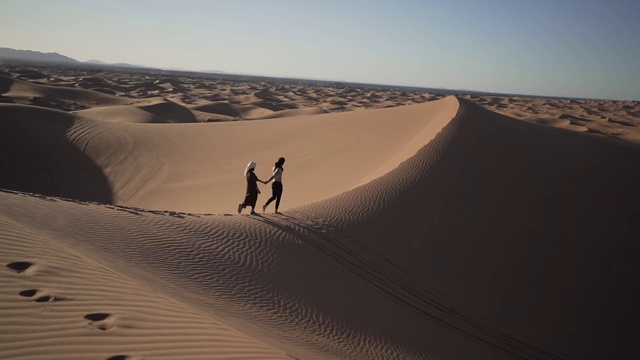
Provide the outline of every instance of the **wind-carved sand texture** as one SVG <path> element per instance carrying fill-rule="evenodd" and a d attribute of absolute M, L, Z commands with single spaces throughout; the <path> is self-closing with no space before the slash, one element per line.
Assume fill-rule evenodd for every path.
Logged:
<path fill-rule="evenodd" d="M 470 99 L 357 89 L 218 81 L 187 78 L 155 79 L 103 72 L 92 77 L 14 70 L 0 74 L 0 161 L 0 229 L 1 291 L 0 358 L 23 359 L 568 359 L 632 358 L 640 352 L 634 315 L 640 296 L 639 259 L 640 147 L 632 137 L 577 129 L 553 120 L 557 113 L 534 107 L 550 126 L 524 121 L 488 110 L 487 96 Z M 286 156 L 281 214 L 235 215 L 246 186 L 242 171 L 249 160 L 258 161 L 257 176 L 266 180 L 277 157 Z M 619 120 L 608 125 L 637 124 L 637 103 L 615 103 L 611 108 L 591 102 L 515 98 L 514 104 L 543 101 L 579 118 L 581 109 Z M 397 107 L 347 111 L 350 104 L 371 100 L 371 91 Z M 270 187 L 261 185 L 258 207 L 270 196 Z M 512 106 L 513 116 L 521 117 L 522 107 Z"/>

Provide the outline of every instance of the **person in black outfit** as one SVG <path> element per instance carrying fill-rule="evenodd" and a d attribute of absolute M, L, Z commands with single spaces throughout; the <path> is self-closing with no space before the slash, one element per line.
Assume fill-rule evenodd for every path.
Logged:
<path fill-rule="evenodd" d="M 257 184 L 258 181 L 265 183 L 265 182 L 257 178 L 257 176 L 254 171 L 256 166 L 256 161 L 252 161 L 246 166 L 244 174 L 246 178 L 247 182 L 247 188 L 245 197 L 244 202 L 238 205 L 238 213 L 241 213 L 245 207 L 250 206 L 251 208 L 251 214 L 257 214 L 254 210 L 257 200 L 260 191 Z"/>
<path fill-rule="evenodd" d="M 283 190 L 282 179 L 282 175 L 284 170 L 283 167 L 286 158 L 282 157 L 275 163 L 273 170 L 273 175 L 264 183 L 266 184 L 272 180 L 273 180 L 272 187 L 272 196 L 263 206 L 262 210 L 265 212 L 267 207 L 272 201 L 276 200 L 275 207 L 275 213 L 279 215 L 279 211 L 278 211 Z"/>

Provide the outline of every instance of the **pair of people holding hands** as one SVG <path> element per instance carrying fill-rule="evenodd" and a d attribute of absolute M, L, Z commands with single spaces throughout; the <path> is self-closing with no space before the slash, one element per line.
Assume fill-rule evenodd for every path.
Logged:
<path fill-rule="evenodd" d="M 255 208 L 260 191 L 256 182 L 260 182 L 267 184 L 272 181 L 272 197 L 261 207 L 264 213 L 271 202 L 276 201 L 275 208 L 275 213 L 279 214 L 278 210 L 283 190 L 282 180 L 283 168 L 285 161 L 285 157 L 281 157 L 275 163 L 272 171 L 273 173 L 269 179 L 265 181 L 260 180 L 255 173 L 256 163 L 255 161 L 251 161 L 246 167 L 244 172 L 247 182 L 247 189 L 244 201 L 238 205 L 238 213 L 241 213 L 243 209 L 250 205 L 251 209 L 251 215 L 256 214 Z"/>

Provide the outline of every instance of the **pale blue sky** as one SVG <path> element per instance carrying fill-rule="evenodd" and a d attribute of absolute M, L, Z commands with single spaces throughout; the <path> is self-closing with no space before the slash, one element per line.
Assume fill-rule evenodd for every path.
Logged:
<path fill-rule="evenodd" d="M 640 0 L 548 0 L 330 1 L 236 1 L 156 0 L 152 1 L 30 0 L 2 0 L 0 4 L 0 47 L 56 52 L 81 60 L 98 59 L 109 63 L 124 62 L 159 67 L 222 71 L 272 76 L 303 77 L 347 81 L 542 95 L 640 100 Z"/>

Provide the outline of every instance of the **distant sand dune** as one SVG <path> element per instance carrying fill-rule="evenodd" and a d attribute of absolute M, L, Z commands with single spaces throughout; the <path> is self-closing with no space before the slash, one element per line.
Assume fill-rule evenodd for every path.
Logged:
<path fill-rule="evenodd" d="M 118 105 L 126 103 L 126 99 L 120 98 L 99 92 L 90 90 L 44 85 L 38 85 L 0 75 L 0 90 L 4 96 L 11 97 L 16 103 L 50 107 L 63 110 L 75 110 L 97 106 Z"/>
<path fill-rule="evenodd" d="M 259 118 L 263 116 L 267 116 L 273 113 L 274 111 L 254 105 L 246 105 L 229 103 L 225 101 L 215 102 L 207 104 L 203 104 L 191 107 L 195 110 L 239 118 L 244 119 L 253 118 Z"/>
<path fill-rule="evenodd" d="M 101 121 L 112 122 L 147 123 L 186 123 L 203 122 L 198 120 L 197 114 L 184 106 L 162 98 L 151 98 L 144 100 L 138 100 L 128 105 L 120 105 L 104 107 L 97 107 L 78 111 L 76 113 L 87 118 Z"/>
<path fill-rule="evenodd" d="M 195 122 L 196 119 L 193 113 L 183 106 L 177 104 L 168 100 L 161 100 L 150 103 L 137 105 L 142 109 L 163 118 L 168 122 L 173 123 L 188 123 Z"/>
<path fill-rule="evenodd" d="M 602 136 L 615 138 L 640 144 L 640 104 L 636 101 L 560 100 L 551 100 L 547 99 L 499 97 L 474 97 L 474 101 L 491 110 L 526 121 L 540 123 L 547 125 L 560 127 L 581 132 L 588 132 Z M 611 123 L 609 119 L 613 119 L 618 122 Z M 570 119 L 569 125 L 565 120 Z"/>
<path fill-rule="evenodd" d="M 279 111 L 257 117 L 254 119 L 269 119 L 296 116 L 314 115 L 321 114 L 326 114 L 327 111 L 319 107 L 307 107 L 303 108 L 284 110 Z"/>
<path fill-rule="evenodd" d="M 142 123 L 169 123 L 168 119 L 148 111 L 141 107 L 130 105 L 116 105 L 118 106 L 100 107 L 77 111 L 77 114 L 83 117 L 90 119 L 107 122 L 119 122 Z"/>

